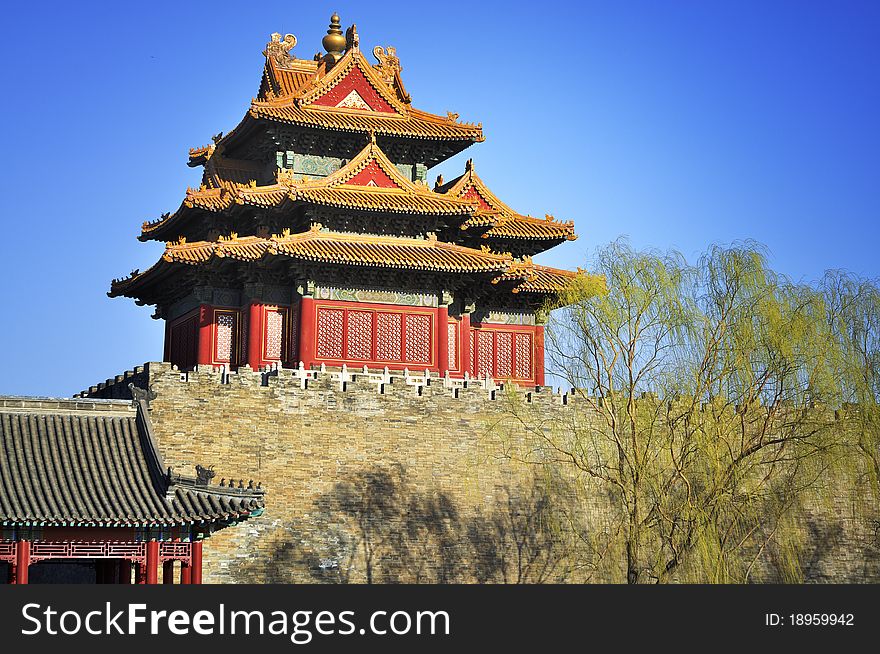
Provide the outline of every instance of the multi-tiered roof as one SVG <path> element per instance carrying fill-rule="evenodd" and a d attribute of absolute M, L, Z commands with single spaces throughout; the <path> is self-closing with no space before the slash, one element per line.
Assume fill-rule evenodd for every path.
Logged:
<path fill-rule="evenodd" d="M 266 273 L 276 281 L 286 276 L 313 275 L 316 265 L 341 270 L 370 270 L 356 275 L 374 285 L 392 280 L 394 271 L 410 271 L 420 283 L 440 274 L 444 288 L 468 290 L 469 299 L 490 298 L 493 305 L 508 304 L 535 309 L 576 274 L 532 264 L 530 256 L 575 237 L 573 223 L 521 215 L 497 198 L 475 172 L 470 160 L 463 175 L 445 185 L 440 177 L 432 190 L 425 181 L 427 169 L 484 138 L 481 124 L 460 122 L 456 113 L 440 116 L 414 108 L 400 76 L 402 69 L 394 48 L 374 48 L 375 65 L 362 54 L 354 25 L 343 38 L 336 15 L 324 43 L 327 54 L 308 61 L 291 55 L 296 38 L 273 33 L 268 49 L 259 92 L 242 121 L 230 133 L 217 135 L 211 145 L 190 150 L 189 166 L 203 166 L 202 184 L 188 191 L 178 210 L 143 225 L 140 240 L 165 240 L 167 249 L 160 260 L 147 270 L 113 282 L 109 295 L 134 297 L 141 303 L 157 304 L 157 315 L 207 279 L 234 285 Z"/>

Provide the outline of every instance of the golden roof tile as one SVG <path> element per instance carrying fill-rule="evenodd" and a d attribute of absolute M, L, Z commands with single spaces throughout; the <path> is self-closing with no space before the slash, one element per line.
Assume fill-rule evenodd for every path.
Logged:
<path fill-rule="evenodd" d="M 459 122 L 452 115 L 442 116 L 412 108 L 399 75 L 399 66 L 387 71 L 381 66 L 372 66 L 357 48 L 348 51 L 326 74 L 322 74 L 326 69 L 324 63 L 293 60 L 288 64 L 290 69 L 280 67 L 273 58 L 268 58 L 259 95 L 252 103 L 248 116 L 259 119 L 326 129 L 364 133 L 374 132 L 380 136 L 398 136 L 445 140 L 469 140 L 479 142 L 484 140 L 481 124 Z M 314 103 L 353 73 L 355 68 L 370 87 L 393 111 L 372 111 L 343 106 L 326 106 Z"/>
<path fill-rule="evenodd" d="M 504 281 L 511 281 L 522 280 L 512 290 L 513 294 L 524 292 L 545 294 L 556 293 L 562 290 L 573 280 L 584 273 L 580 269 L 576 272 L 538 265 L 533 263 L 528 256 L 524 261 L 514 261 L 507 270 L 496 278 L 493 283 Z"/>
<path fill-rule="evenodd" d="M 236 167 L 240 160 L 229 160 L 216 155 L 208 165 L 217 165 L 209 186 L 188 190 L 181 208 L 173 214 L 166 214 L 156 221 L 143 223 L 141 240 L 152 238 L 181 219 L 188 209 L 198 209 L 211 212 L 224 212 L 236 205 L 246 205 L 262 208 L 278 208 L 289 202 L 301 202 L 343 208 L 423 215 L 468 216 L 477 209 L 473 201 L 433 192 L 425 185 L 411 181 L 401 173 L 376 144 L 374 138 L 367 146 L 344 166 L 327 177 L 297 180 L 285 171 L 278 171 L 276 184 L 260 186 L 252 179 L 243 184 L 245 177 L 257 176 L 257 166 Z M 369 165 L 376 165 L 393 183 L 394 187 L 362 186 L 352 184 L 351 180 Z M 236 180 L 229 171 L 233 171 L 239 176 Z M 229 168 L 224 168 L 227 162 L 232 162 Z"/>
<path fill-rule="evenodd" d="M 318 62 L 313 60 L 303 60 L 299 59 L 291 60 L 283 67 L 279 65 L 275 58 L 267 57 L 258 98 L 263 100 L 294 95 L 317 76 Z"/>
<path fill-rule="evenodd" d="M 372 132 L 379 136 L 392 136 L 420 138 L 434 140 L 468 140 L 476 142 L 484 141 L 481 124 L 450 122 L 445 118 L 411 108 L 406 116 L 373 112 L 332 111 L 311 106 L 281 105 L 274 103 L 262 103 L 257 101 L 252 104 L 248 115 L 257 119 L 264 119 L 277 122 L 331 130 L 366 134 Z"/>
<path fill-rule="evenodd" d="M 326 232 L 315 226 L 308 231 L 295 234 L 275 235 L 268 239 L 254 236 L 239 237 L 235 235 L 215 241 L 188 242 L 184 240 L 167 243 L 161 261 L 145 272 L 136 272 L 128 278 L 114 280 L 111 286 L 110 296 L 127 295 L 157 276 L 164 276 L 167 265 L 180 264 L 195 266 L 203 265 L 214 259 L 225 258 L 248 262 L 258 261 L 266 257 L 287 257 L 300 260 L 331 264 L 460 273 L 491 273 L 507 271 L 513 257 L 439 241 L 433 235 L 425 239 Z"/>
<path fill-rule="evenodd" d="M 474 216 L 462 225 L 462 229 L 491 226 L 483 235 L 484 238 L 532 239 L 537 240 L 576 240 L 573 221 L 561 222 L 548 215 L 543 219 L 523 215 L 516 212 L 498 198 L 475 173 L 472 160 L 467 161 L 464 174 L 448 183 L 435 185 L 435 191 L 440 194 L 463 198 L 469 198 L 479 203 L 479 207 Z"/>

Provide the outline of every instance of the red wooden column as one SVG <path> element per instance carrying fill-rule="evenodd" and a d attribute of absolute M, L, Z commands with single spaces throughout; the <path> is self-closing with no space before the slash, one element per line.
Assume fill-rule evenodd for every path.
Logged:
<path fill-rule="evenodd" d="M 145 578 L 146 584 L 158 584 L 158 570 L 159 544 L 156 540 L 147 541 L 146 548 L 146 562 L 145 560 L 146 571 Z"/>
<path fill-rule="evenodd" d="M 259 302 L 252 300 L 249 305 L 248 333 L 247 354 L 247 363 L 254 370 L 258 370 L 263 365 L 262 354 L 262 345 L 265 339 L 263 319 L 263 305 Z"/>
<path fill-rule="evenodd" d="M 212 305 L 201 304 L 199 310 L 198 344 L 197 355 L 197 364 L 202 365 L 211 365 L 213 362 L 214 342 L 213 344 L 214 334 L 213 324 L 214 320 L 214 311 Z"/>
<path fill-rule="evenodd" d="M 435 329 L 437 345 L 436 349 L 438 360 L 438 368 L 440 376 L 444 376 L 449 367 L 448 344 L 448 326 L 449 322 L 447 306 L 440 306 L 437 311 L 436 318 L 436 329 Z"/>
<path fill-rule="evenodd" d="M 174 572 L 174 564 L 173 560 L 163 562 L 163 584 L 174 584 L 174 580 L 173 576 Z"/>
<path fill-rule="evenodd" d="M 171 321 L 166 319 L 164 332 L 165 336 L 164 345 L 164 350 L 163 361 L 167 362 L 171 362 Z"/>
<path fill-rule="evenodd" d="M 132 562 L 126 559 L 124 559 L 119 561 L 118 567 L 119 571 L 119 583 L 124 585 L 131 584 Z"/>
<path fill-rule="evenodd" d="M 301 301 L 300 310 L 300 319 L 298 343 L 299 343 L 299 351 L 296 363 L 298 366 L 299 360 L 303 362 L 305 369 L 309 369 L 311 365 L 315 362 L 316 326 L 316 315 L 314 298 L 304 296 Z"/>
<path fill-rule="evenodd" d="M 30 559 L 30 541 L 24 540 L 20 540 L 17 544 L 14 584 L 28 584 Z"/>
<path fill-rule="evenodd" d="M 191 584 L 202 584 L 202 541 L 196 540 L 191 545 L 191 563 L 192 567 L 191 576 Z"/>
<path fill-rule="evenodd" d="M 471 347 L 470 340 L 471 322 L 469 313 L 462 313 L 459 331 L 459 343 L 460 369 L 463 376 L 466 371 L 472 377 L 474 372 L 471 368 Z"/>
<path fill-rule="evenodd" d="M 191 584 L 192 543 L 189 543 L 189 556 L 181 561 L 180 580 L 180 584 L 187 585 Z"/>
<path fill-rule="evenodd" d="M 191 584 L 191 566 L 189 560 L 185 560 L 181 562 L 180 584 L 185 585 Z"/>
<path fill-rule="evenodd" d="M 534 352 L 535 362 L 535 384 L 542 387 L 545 383 L 545 372 L 544 329 L 544 325 L 536 325 L 535 330 L 535 348 Z"/>

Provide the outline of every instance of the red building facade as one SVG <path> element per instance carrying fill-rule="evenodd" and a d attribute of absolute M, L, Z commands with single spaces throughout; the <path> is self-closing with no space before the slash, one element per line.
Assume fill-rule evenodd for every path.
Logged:
<path fill-rule="evenodd" d="M 393 48 L 374 47 L 375 65 L 362 54 L 354 25 L 344 35 L 335 14 L 323 43 L 327 53 L 305 61 L 290 53 L 296 38 L 272 34 L 258 95 L 244 119 L 230 133 L 216 136 L 212 145 L 191 150 L 189 165 L 204 167 L 201 187 L 189 190 L 179 209 L 143 226 L 141 240 L 165 240 L 167 250 L 153 267 L 112 283 L 110 296 L 127 296 L 156 307 L 154 317 L 166 320 L 165 359 L 184 369 L 199 365 L 253 368 L 335 366 L 422 370 L 459 377 L 480 375 L 538 385 L 544 384 L 543 316 L 547 302 L 577 274 L 533 264 L 531 256 L 574 237 L 573 223 L 520 215 L 496 197 L 476 174 L 470 160 L 461 176 L 445 184 L 440 177 L 431 189 L 426 182 L 427 170 L 484 138 L 481 125 L 459 122 L 457 115 L 438 116 L 414 108 L 401 80 L 402 68 Z"/>

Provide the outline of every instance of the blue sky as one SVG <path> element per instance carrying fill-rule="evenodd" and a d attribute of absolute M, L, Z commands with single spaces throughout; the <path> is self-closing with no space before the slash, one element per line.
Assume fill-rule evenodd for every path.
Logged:
<path fill-rule="evenodd" d="M 265 0 L 259 3 L 181 2 L 121 3 L 15 3 L 4 9 L 4 37 L 0 43 L 5 161 L 1 178 L 3 233 L 0 297 L 5 317 L 0 328 L 6 354 L 0 394 L 68 395 L 144 361 L 162 358 L 162 324 L 130 300 L 106 298 L 110 279 L 153 264 L 163 245 L 136 241 L 141 222 L 177 208 L 188 185 L 198 185 L 199 172 L 185 167 L 187 149 L 237 125 L 259 85 L 263 48 L 271 32 L 293 32 L 300 40 L 293 53 L 307 59 L 318 50 L 331 12 L 339 11 L 344 25 L 356 22 L 365 51 L 378 44 L 396 46 L 414 106 L 438 113 L 457 111 L 464 120 L 482 121 L 487 140 L 428 172 L 452 179 L 472 156 L 479 174 L 499 196 L 521 212 L 575 220 L 580 239 L 552 250 L 537 260 L 560 267 L 583 266 L 595 247 L 626 234 L 637 247 L 677 248 L 693 259 L 709 244 L 752 238 L 768 245 L 775 268 L 797 279 L 816 279 L 828 268 L 844 268 L 872 278 L 880 276 L 878 256 L 880 193 L 880 2 L 655 2 L 296 3 Z"/>

